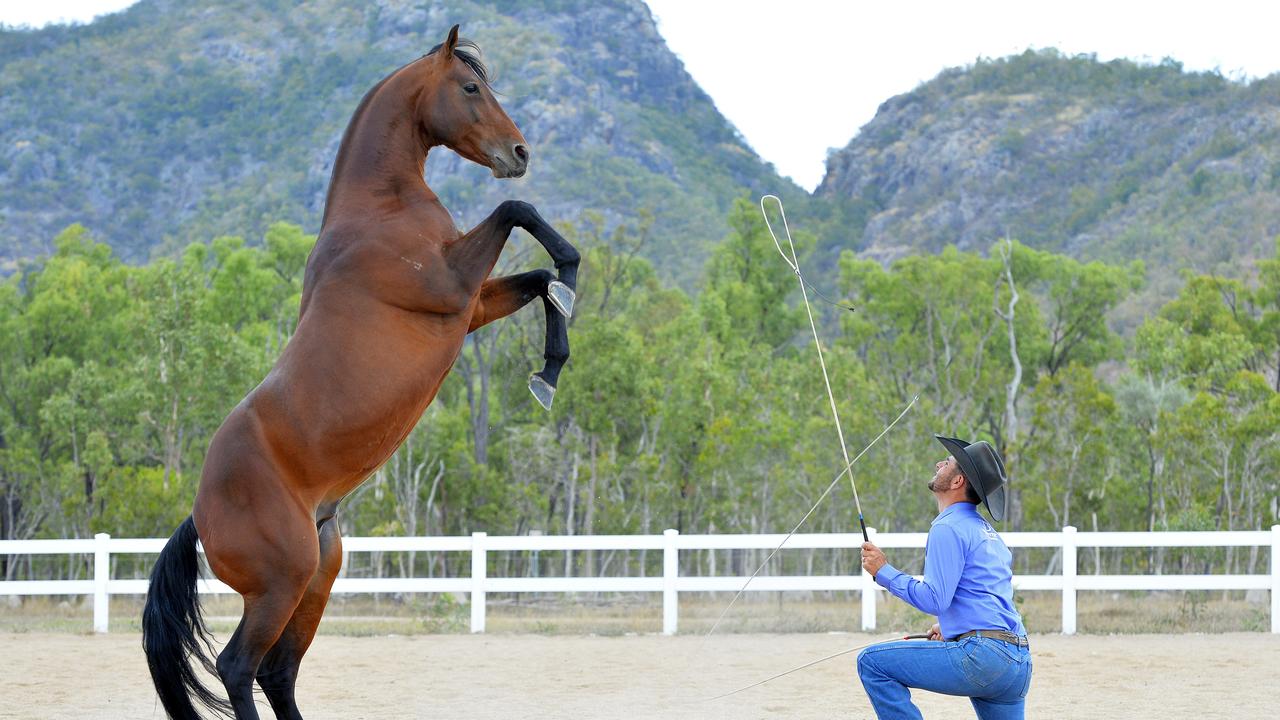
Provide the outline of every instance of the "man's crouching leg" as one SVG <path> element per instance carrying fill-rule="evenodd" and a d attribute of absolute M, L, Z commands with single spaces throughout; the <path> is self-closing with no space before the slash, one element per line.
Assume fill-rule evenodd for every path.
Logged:
<path fill-rule="evenodd" d="M 878 644 L 865 649 L 858 655 L 857 666 L 859 677 L 879 720 L 919 720 L 923 717 L 911 700 L 910 687 L 919 687 L 918 682 L 927 679 L 928 667 L 941 663 L 949 663 L 941 642 L 935 643 L 902 641 Z"/>
<path fill-rule="evenodd" d="M 862 651 L 858 657 L 858 673 L 879 720 L 919 720 L 923 716 L 911 701 L 911 687 L 948 695 L 971 697 L 979 718 L 986 720 L 1020 720 L 1024 715 L 1024 701 L 1030 681 L 1031 666 L 1028 650 L 1008 649 L 999 640 L 972 638 L 962 642 L 920 641 L 900 641 L 877 644 Z"/>

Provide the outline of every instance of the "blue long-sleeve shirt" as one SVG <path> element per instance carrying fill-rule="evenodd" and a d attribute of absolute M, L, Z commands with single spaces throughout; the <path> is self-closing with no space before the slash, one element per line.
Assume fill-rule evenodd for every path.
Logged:
<path fill-rule="evenodd" d="M 958 502 L 949 506 L 935 518 L 928 533 L 923 580 L 918 580 L 886 563 L 875 576 L 875 583 L 925 613 L 937 616 L 942 636 L 949 639 L 967 631 L 988 629 L 1005 630 L 1021 635 L 1027 634 L 1022 620 L 1013 603 L 1011 553 L 998 534 L 978 513 L 976 504 Z"/>

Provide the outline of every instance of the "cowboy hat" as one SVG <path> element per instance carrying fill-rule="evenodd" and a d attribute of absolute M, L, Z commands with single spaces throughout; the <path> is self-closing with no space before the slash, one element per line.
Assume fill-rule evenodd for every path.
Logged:
<path fill-rule="evenodd" d="M 1008 481 L 1002 460 L 994 448 L 987 441 L 980 441 L 971 444 L 958 439 L 935 435 L 936 439 L 955 457 L 961 472 L 973 488 L 994 520 L 999 521 L 1004 519 L 1007 499 L 1006 488 Z"/>

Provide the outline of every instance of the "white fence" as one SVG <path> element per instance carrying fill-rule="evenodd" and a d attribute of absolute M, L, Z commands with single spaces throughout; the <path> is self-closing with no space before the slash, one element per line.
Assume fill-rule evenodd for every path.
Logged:
<path fill-rule="evenodd" d="M 664 634 L 677 632 L 679 592 L 738 592 L 748 579 L 740 576 L 697 577 L 679 575 L 680 550 L 733 549 L 774 549 L 783 541 L 784 535 L 682 535 L 671 529 L 659 536 L 488 536 L 484 533 L 445 537 L 359 537 L 343 539 L 344 552 L 471 552 L 471 576 L 450 578 L 338 578 L 334 593 L 469 593 L 472 632 L 485 630 L 485 598 L 487 593 L 662 592 Z M 1060 532 L 1012 532 L 1001 535 L 1010 547 L 1056 548 L 1062 551 L 1062 575 L 1015 575 L 1014 588 L 1062 592 L 1062 632 L 1070 635 L 1076 632 L 1076 597 L 1079 590 L 1271 590 L 1271 633 L 1280 633 L 1280 528 L 1278 524 L 1269 531 L 1195 532 L 1079 532 L 1069 525 Z M 105 533 L 88 539 L 0 541 L 0 554 L 94 554 L 94 578 L 86 580 L 0 582 L 0 595 L 93 595 L 95 632 L 108 632 L 110 595 L 146 593 L 148 580 L 110 578 L 110 554 L 159 554 L 167 539 L 114 539 Z M 1260 575 L 1079 575 L 1076 550 L 1081 547 L 1192 547 L 1261 546 L 1270 548 L 1270 574 Z M 517 551 L 646 550 L 663 551 L 663 575 L 646 577 L 486 577 L 487 553 Z M 756 576 L 747 591 L 861 591 L 862 629 L 875 630 L 877 596 L 882 591 L 867 573 L 848 576 Z M 783 549 L 845 549 L 855 553 L 863 541 L 860 533 L 793 535 Z M 925 533 L 887 533 L 873 536 L 881 548 L 924 548 Z M 200 580 L 200 592 L 229 593 L 234 591 L 217 580 Z"/>

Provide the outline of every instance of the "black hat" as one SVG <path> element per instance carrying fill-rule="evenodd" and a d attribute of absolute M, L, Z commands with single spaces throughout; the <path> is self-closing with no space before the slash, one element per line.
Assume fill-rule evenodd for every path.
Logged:
<path fill-rule="evenodd" d="M 958 439 L 935 435 L 936 439 L 955 457 L 962 473 L 985 505 L 994 520 L 999 521 L 1004 519 L 1007 499 L 1005 489 L 1008 481 L 1003 463 L 998 453 L 987 441 L 981 441 L 971 444 Z"/>

